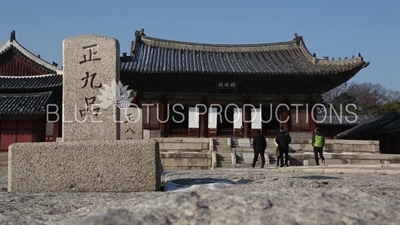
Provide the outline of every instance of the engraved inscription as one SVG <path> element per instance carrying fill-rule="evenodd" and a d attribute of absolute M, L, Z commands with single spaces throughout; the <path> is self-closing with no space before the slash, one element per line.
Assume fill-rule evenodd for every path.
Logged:
<path fill-rule="evenodd" d="M 91 112 L 92 115 L 94 116 L 98 116 L 100 111 L 100 107 L 96 106 L 93 106 L 92 108 L 92 104 L 94 104 L 95 97 L 91 97 L 93 98 L 85 98 L 86 104 L 86 108 L 79 110 L 80 116 L 83 117 L 87 115 Z M 94 99 L 93 101 L 89 102 L 89 104 L 88 105 L 88 100 L 86 99 Z"/>
<path fill-rule="evenodd" d="M 92 107 L 93 104 L 95 104 L 96 97 L 89 97 L 91 98 L 85 97 L 86 107 L 85 109 L 79 110 L 81 117 L 82 117 L 88 114 L 87 113 L 92 111 L 92 115 L 94 116 L 98 116 L 100 109 L 100 107 L 96 106 Z"/>
<path fill-rule="evenodd" d="M 90 87 L 93 88 L 100 88 L 102 87 L 102 83 L 101 82 L 97 85 L 94 85 L 94 78 L 96 77 L 97 73 L 93 73 L 91 74 L 88 72 L 86 72 L 86 76 L 80 79 L 83 81 L 85 81 L 84 85 L 80 88 L 85 88 L 88 84 L 88 82 L 90 78 Z"/>
<path fill-rule="evenodd" d="M 126 135 L 128 132 L 132 132 L 130 133 L 134 134 L 136 133 L 131 129 L 133 128 L 128 128 L 125 132 Z"/>
<path fill-rule="evenodd" d="M 128 117 L 126 121 L 123 122 L 126 123 L 133 121 L 133 113 L 131 113 L 126 116 Z"/>
<path fill-rule="evenodd" d="M 127 135 L 126 139 L 129 140 L 133 140 L 133 137 L 131 135 L 135 134 L 135 130 L 134 132 L 132 128 L 128 128 L 125 132 L 126 137 Z"/>
<path fill-rule="evenodd" d="M 96 99 L 96 97 L 89 97 L 91 98 L 85 97 L 85 101 L 87 106 L 90 106 L 92 103 L 93 105 Z"/>
<path fill-rule="evenodd" d="M 100 107 L 94 105 L 96 101 L 96 97 L 92 97 L 86 97 L 84 98 L 86 105 L 85 109 L 80 109 L 79 112 L 81 117 L 88 116 L 86 115 L 98 116 L 100 111 Z M 91 61 L 98 61 L 102 59 L 98 56 L 97 47 L 98 49 L 98 44 L 93 44 L 91 45 L 82 46 L 82 48 L 86 51 L 83 55 L 83 60 L 78 63 L 82 64 Z M 99 82 L 98 83 L 94 81 L 97 75 L 99 75 L 95 72 L 93 73 L 87 72 L 85 72 L 85 76 L 81 79 L 84 83 L 82 87 L 81 86 L 82 89 L 90 86 L 90 88 L 94 89 L 101 88 L 103 83 Z"/>
<path fill-rule="evenodd" d="M 82 46 L 83 49 L 86 50 L 87 53 L 83 55 L 83 60 L 79 62 L 80 64 L 91 61 L 98 61 L 102 59 L 96 54 L 98 54 L 96 48 L 97 48 L 97 44 L 91 44 L 93 45 Z"/>

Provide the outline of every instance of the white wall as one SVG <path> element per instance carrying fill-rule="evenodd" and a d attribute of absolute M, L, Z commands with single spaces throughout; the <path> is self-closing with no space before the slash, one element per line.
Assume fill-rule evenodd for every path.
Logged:
<path fill-rule="evenodd" d="M 252 125 L 252 129 L 262 129 L 262 125 L 261 112 L 261 108 L 252 108 L 251 111 L 251 117 Z"/>
<path fill-rule="evenodd" d="M 208 113 L 208 128 L 217 128 L 217 121 L 218 117 L 216 116 L 218 116 L 217 111 L 218 113 L 218 108 L 209 108 Z"/>
<path fill-rule="evenodd" d="M 234 118 L 233 116 L 234 124 L 234 129 L 240 129 L 243 124 L 243 119 L 242 108 L 234 108 Z"/>
<path fill-rule="evenodd" d="M 195 107 L 189 107 L 189 128 L 199 128 L 199 119 L 200 121 L 199 114 L 199 108 Z"/>

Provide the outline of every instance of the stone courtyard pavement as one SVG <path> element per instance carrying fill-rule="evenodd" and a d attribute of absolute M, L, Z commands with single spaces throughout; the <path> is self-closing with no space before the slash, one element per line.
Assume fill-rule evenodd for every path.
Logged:
<path fill-rule="evenodd" d="M 103 225 L 142 224 L 268 224 L 400 224 L 400 165 L 391 165 L 298 167 L 255 169 L 221 169 L 198 171 L 165 171 L 163 177 L 165 192 L 126 193 L 7 193 L 7 174 L 0 174 L 0 224 L 99 224 Z"/>

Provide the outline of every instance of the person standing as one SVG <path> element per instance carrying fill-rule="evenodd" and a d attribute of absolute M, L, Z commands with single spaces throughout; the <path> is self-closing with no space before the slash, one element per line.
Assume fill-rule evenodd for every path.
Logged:
<path fill-rule="evenodd" d="M 279 167 L 280 157 L 280 153 L 278 145 L 278 144 L 274 139 L 274 141 L 276 148 L 276 155 L 277 167 Z"/>
<path fill-rule="evenodd" d="M 245 131 L 243 127 L 244 126 L 241 126 L 240 131 L 241 138 L 244 138 L 244 135 Z"/>
<path fill-rule="evenodd" d="M 316 129 L 315 127 L 315 132 L 313 133 L 312 140 L 312 144 L 314 152 L 314 156 L 316 164 L 317 165 L 319 165 L 319 161 L 318 154 L 324 164 L 325 164 L 325 159 L 323 155 L 323 148 L 325 145 L 325 137 L 320 131 L 318 127 Z"/>
<path fill-rule="evenodd" d="M 264 168 L 265 162 L 266 162 L 265 157 L 265 152 L 267 145 L 265 137 L 261 134 L 260 130 L 257 130 L 257 134 L 254 138 L 253 141 L 254 157 L 253 161 L 252 166 L 254 169 L 259 155 L 261 156 L 262 163 L 260 168 Z"/>
<path fill-rule="evenodd" d="M 289 133 L 284 130 L 284 127 L 280 127 L 280 131 L 277 136 L 275 140 L 275 141 L 278 145 L 280 157 L 280 167 L 283 167 L 284 165 L 287 167 L 289 167 L 288 161 L 289 157 L 288 153 L 289 149 L 289 145 L 291 142 L 291 138 L 289 134 Z M 284 156 L 285 158 L 285 164 L 282 163 L 284 163 L 283 158 Z M 286 154 L 285 155 L 285 156 L 282 155 Z"/>

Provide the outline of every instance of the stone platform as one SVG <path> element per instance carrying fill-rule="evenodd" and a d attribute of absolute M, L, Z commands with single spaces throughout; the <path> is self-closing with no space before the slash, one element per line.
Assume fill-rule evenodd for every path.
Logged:
<path fill-rule="evenodd" d="M 160 157 L 158 142 L 154 140 L 141 140 L 131 141 L 126 140 L 122 141 L 88 141 L 64 142 L 42 143 L 17 143 L 13 144 L 9 147 L 8 180 L 8 192 L 126 192 L 149 191 L 159 191 L 161 188 L 161 176 L 163 172 Z"/>

